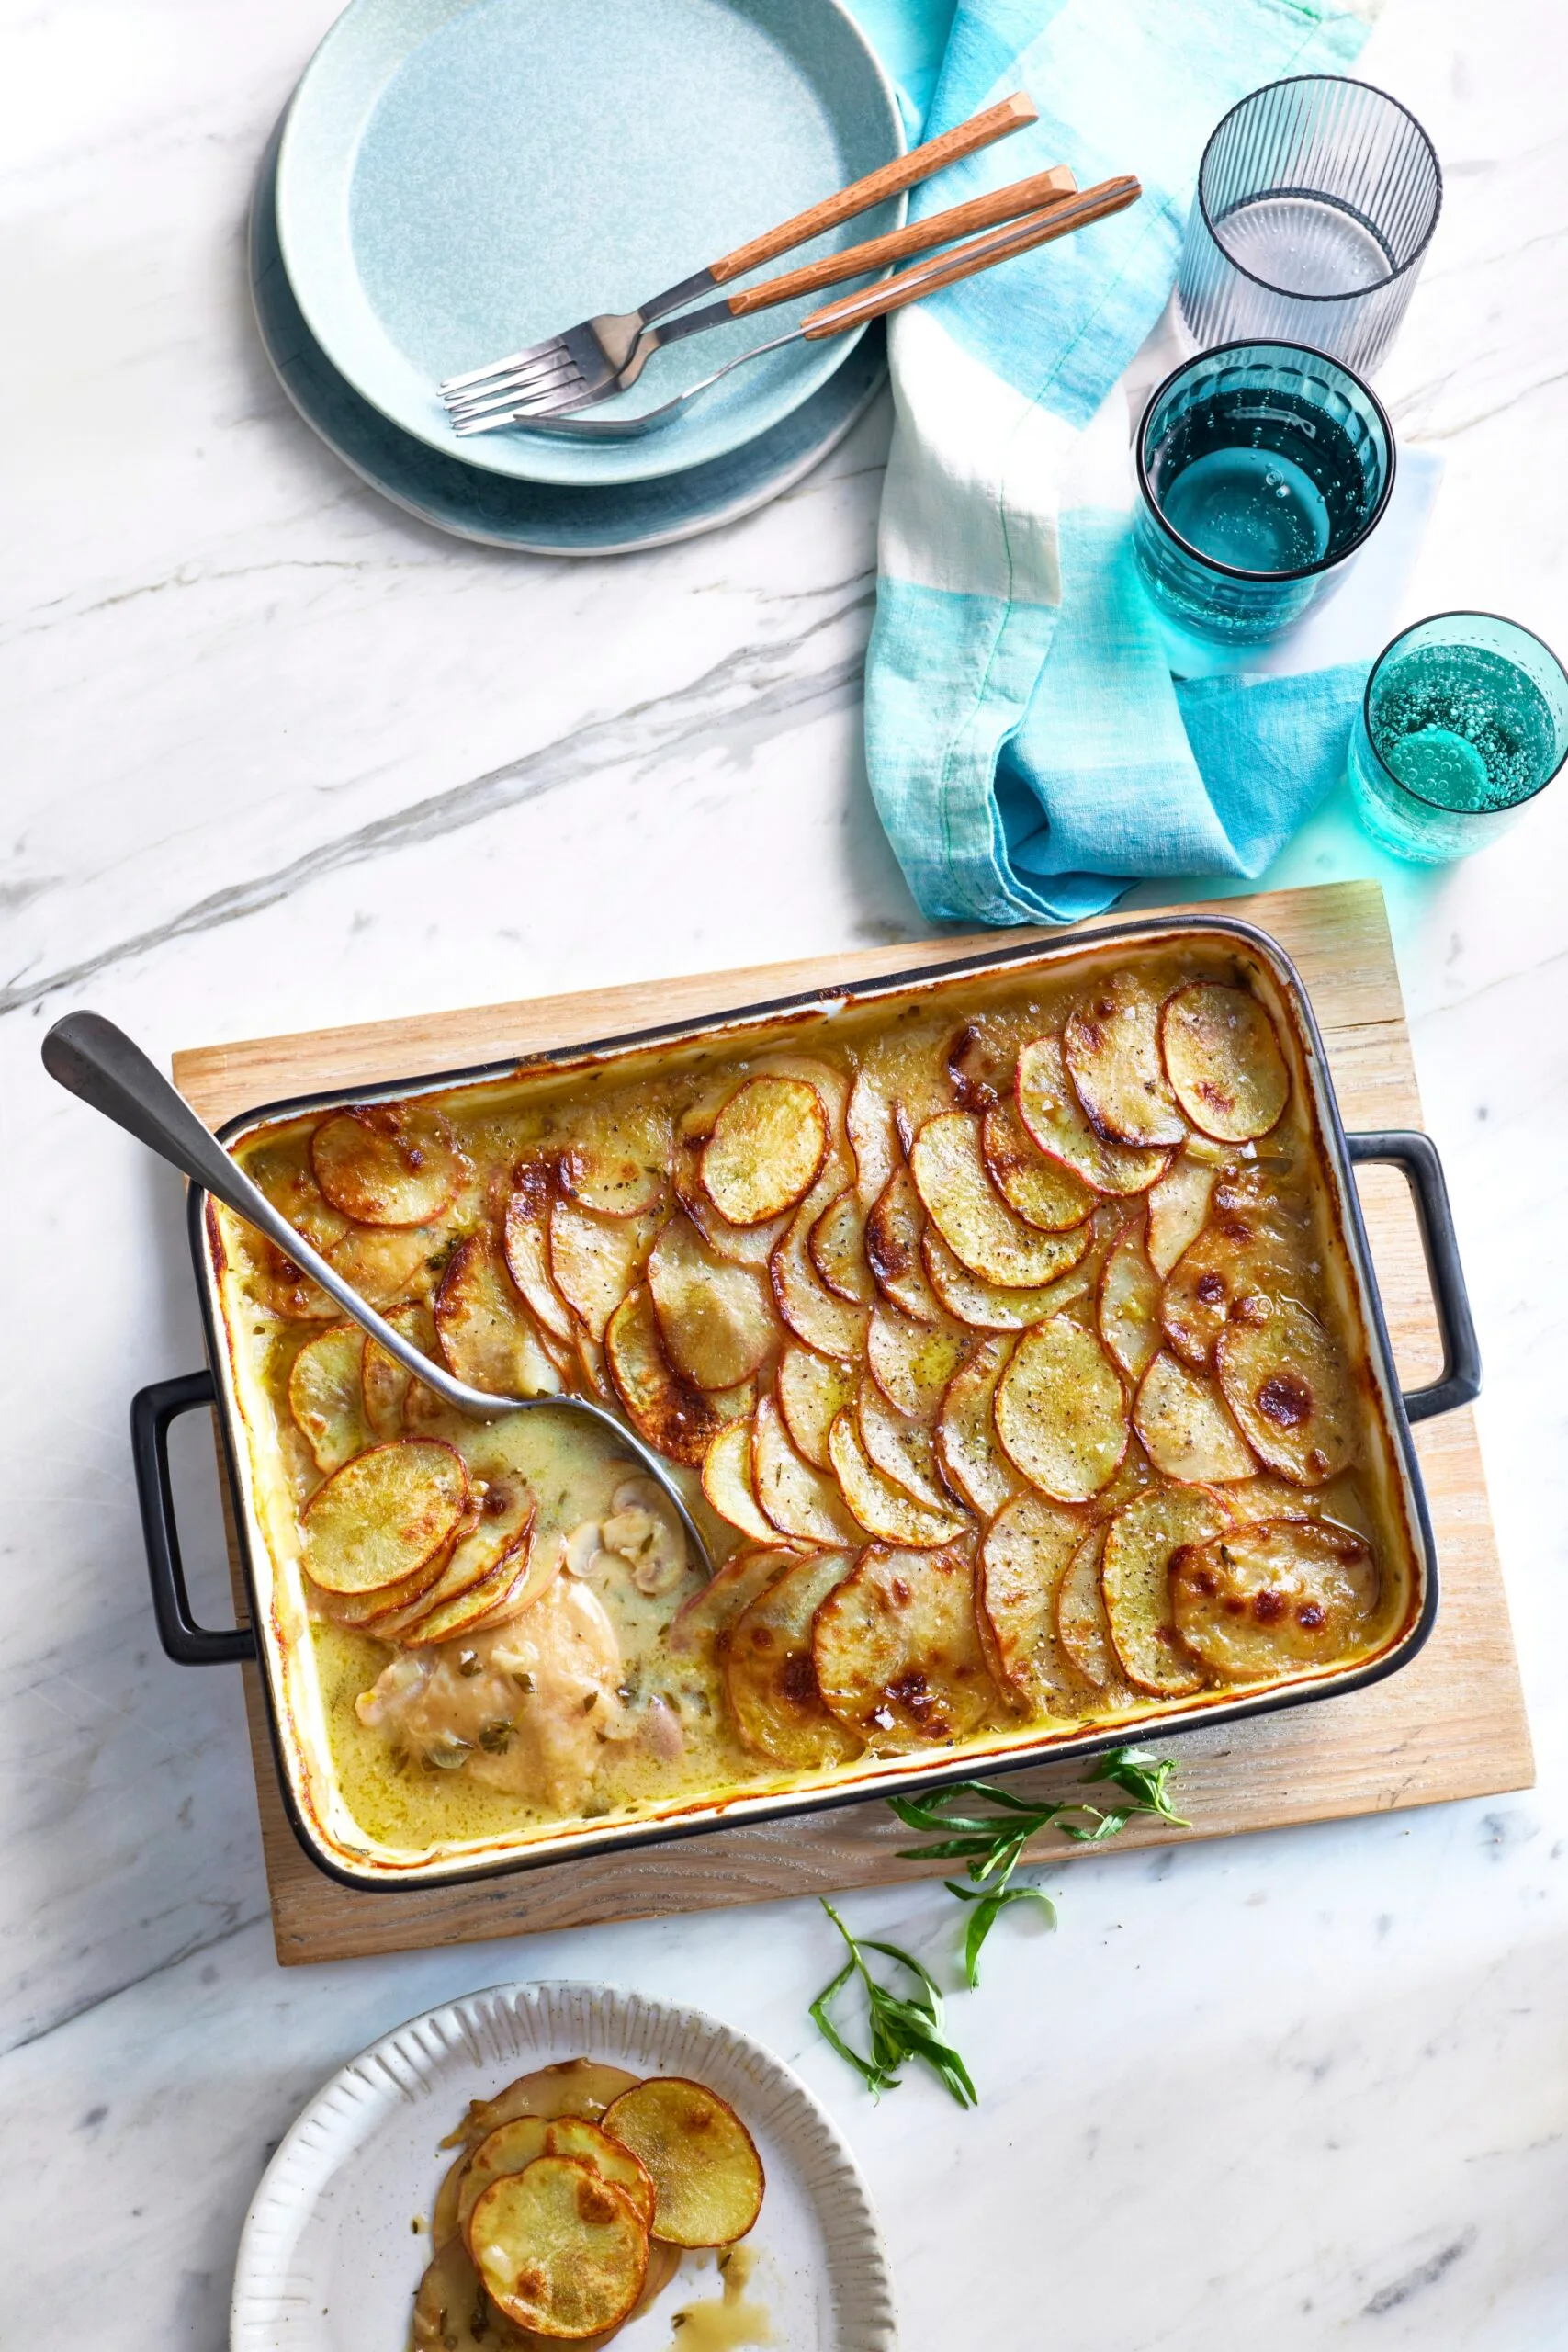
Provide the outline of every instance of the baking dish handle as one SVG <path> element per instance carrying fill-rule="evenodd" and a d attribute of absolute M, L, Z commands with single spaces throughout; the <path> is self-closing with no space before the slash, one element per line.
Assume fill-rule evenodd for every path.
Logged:
<path fill-rule="evenodd" d="M 177 1663 L 197 1665 L 251 1660 L 256 1654 L 254 1634 L 245 1626 L 216 1631 L 198 1625 L 191 1613 L 176 1530 L 168 1458 L 168 1432 L 171 1423 L 185 1412 L 215 1404 L 216 1386 L 209 1370 L 148 1385 L 133 1396 L 130 1414 L 132 1456 L 154 1612 L 161 1643 L 167 1656 Z"/>
<path fill-rule="evenodd" d="M 1467 1295 L 1440 1159 L 1429 1137 L 1416 1130 L 1348 1134 L 1346 1139 L 1351 1164 L 1383 1163 L 1397 1166 L 1409 1183 L 1431 1287 L 1443 1352 L 1443 1373 L 1438 1381 L 1403 1396 L 1406 1417 L 1413 1423 L 1473 1401 L 1482 1389 L 1482 1374 L 1479 1349 Z"/>

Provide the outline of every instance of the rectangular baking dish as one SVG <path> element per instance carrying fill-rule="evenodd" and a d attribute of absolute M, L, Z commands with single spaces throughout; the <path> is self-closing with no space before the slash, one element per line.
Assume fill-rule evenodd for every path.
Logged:
<path fill-rule="evenodd" d="M 1429 1635 L 1438 1603 L 1438 1563 L 1410 1425 L 1469 1401 L 1480 1391 L 1479 1360 L 1438 1154 L 1420 1133 L 1346 1135 L 1317 1027 L 1301 979 L 1278 944 L 1252 925 L 1218 917 L 1151 917 L 1045 947 L 1032 945 L 832 988 L 526 1059 L 270 1103 L 227 1123 L 220 1138 L 231 1147 L 263 1125 L 355 1103 L 526 1080 L 530 1073 L 601 1072 L 646 1057 L 707 1046 L 739 1055 L 786 1043 L 797 1049 L 850 1007 L 938 1006 L 960 1023 L 989 983 L 1094 968 L 1130 950 L 1206 948 L 1242 962 L 1276 1019 L 1309 1113 L 1346 1294 L 1343 1303 L 1364 1355 L 1393 1511 L 1407 1540 L 1407 1604 L 1400 1625 L 1378 1654 L 1235 1697 L 1211 1690 L 1135 1718 L 1135 1736 L 1224 1724 L 1367 1687 L 1408 1663 Z M 955 1750 L 864 1758 L 827 1784 L 683 1800 L 667 1813 L 635 1821 L 570 1820 L 542 1835 L 489 1838 L 413 1859 L 368 1850 L 336 1791 L 302 1645 L 286 1640 L 257 1500 L 256 1471 L 227 1336 L 205 1193 L 192 1190 L 188 1228 L 210 1368 L 141 1390 L 131 1407 L 134 1461 L 157 1626 L 167 1655 L 185 1665 L 254 1659 L 258 1665 L 286 1811 L 305 1851 L 327 1873 L 352 1888 L 446 1885 L 760 1820 L 776 1819 L 1031 1766 L 1087 1758 L 1126 1741 L 1127 1725 L 982 1733 Z M 199 1406 L 215 1407 L 248 1600 L 249 1627 L 215 1631 L 194 1622 L 184 1582 L 168 1465 L 166 1435 L 175 1418 Z M 1353 1167 L 1376 1160 L 1399 1166 L 1412 1188 L 1445 1358 L 1440 1379 L 1406 1396 L 1400 1391 L 1356 1192 Z"/>

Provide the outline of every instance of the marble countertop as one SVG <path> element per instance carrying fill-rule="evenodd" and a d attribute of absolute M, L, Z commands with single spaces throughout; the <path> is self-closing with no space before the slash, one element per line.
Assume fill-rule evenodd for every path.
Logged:
<path fill-rule="evenodd" d="M 1331 803 L 1268 881 L 1377 873 L 1389 890 L 1427 1116 L 1446 1159 L 1489 1373 L 1480 1423 L 1540 1766 L 1537 1790 L 1502 1801 L 1121 1858 L 1062 1871 L 1059 1933 L 1009 1920 L 953 2019 L 983 2095 L 970 2116 L 919 2075 L 876 2107 L 810 2029 L 804 2005 L 836 1965 L 827 1922 L 804 1903 L 280 1973 L 273 1960 L 238 1674 L 167 1665 L 149 1615 L 124 1423 L 130 1390 L 201 1360 L 175 1179 L 44 1080 L 36 1048 L 49 1020 L 84 1001 L 117 1017 L 151 1049 L 905 938 L 921 927 L 870 808 L 860 752 L 859 665 L 870 618 L 886 401 L 815 475 L 752 519 L 662 553 L 576 566 L 461 548 L 395 514 L 311 441 L 272 384 L 247 319 L 242 261 L 247 187 L 264 137 L 336 0 L 218 10 L 197 0 L 12 12 L 0 85 L 7 307 L 14 329 L 0 665 L 6 749 L 0 989 L 6 1279 L 0 1856 L 0 2200 L 15 2251 L 1 2335 L 30 2345 L 85 2325 L 103 2352 L 220 2352 L 239 2222 L 271 2149 L 313 2087 L 364 2042 L 435 1999 L 520 1973 L 605 1978 L 715 2008 L 794 2062 L 840 2120 L 871 2180 L 896 2259 L 908 2352 L 966 2346 L 1181 2352 L 1348 2344 L 1540 2352 L 1568 2338 L 1568 1742 L 1556 1675 L 1567 1649 L 1562 1171 L 1568 1143 L 1568 971 L 1559 888 L 1568 823 L 1562 786 L 1503 845 L 1435 876 L 1383 865 Z M 1448 471 L 1401 620 L 1465 604 L 1510 613 L 1566 646 L 1564 28 L 1552 0 L 1393 0 L 1360 69 L 1414 106 L 1445 158 L 1445 217 L 1383 388 L 1404 438 L 1443 452 Z M 954 1907 L 932 1887 L 851 1895 L 849 1917 L 951 1966 Z M 178 1464 L 192 1556 L 216 1617 L 220 1539 L 209 1449 L 188 1424 Z"/>

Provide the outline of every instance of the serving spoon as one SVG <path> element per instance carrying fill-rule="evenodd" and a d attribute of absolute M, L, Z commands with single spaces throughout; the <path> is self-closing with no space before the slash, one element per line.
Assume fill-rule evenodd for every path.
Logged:
<path fill-rule="evenodd" d="M 639 1435 L 603 1405 L 571 1395 L 509 1397 L 473 1388 L 425 1355 L 370 1306 L 297 1230 L 239 1166 L 177 1091 L 128 1035 L 105 1017 L 83 1010 L 65 1016 L 47 1032 L 40 1049 L 46 1069 L 60 1084 L 141 1141 L 272 1241 L 388 1353 L 456 1410 L 483 1421 L 539 1408 L 575 1413 L 603 1427 L 640 1463 L 668 1498 L 705 1574 L 714 1572 L 705 1544 L 668 1464 Z"/>

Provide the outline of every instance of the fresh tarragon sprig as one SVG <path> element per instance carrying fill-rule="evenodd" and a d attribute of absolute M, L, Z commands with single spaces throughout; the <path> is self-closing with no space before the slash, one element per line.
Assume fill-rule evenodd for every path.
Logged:
<path fill-rule="evenodd" d="M 977 2094 L 961 2056 L 946 2040 L 942 1997 L 935 1981 L 920 1962 L 896 1945 L 874 1939 L 857 1940 L 825 1897 L 822 1905 L 843 1939 L 850 1956 L 843 1967 L 811 2005 L 809 2014 L 825 2039 L 863 2078 L 874 2096 L 901 2084 L 900 2067 L 910 2059 L 929 2064 L 962 2108 L 977 2105 Z M 863 1986 L 868 2007 L 869 2054 L 863 2056 L 844 2039 L 829 2014 L 830 2003 L 855 1976 Z M 912 1980 L 913 1991 L 902 1997 L 872 1975 L 863 1956 L 872 1951 L 890 1960 Z"/>
<path fill-rule="evenodd" d="M 900 1851 L 900 1860 L 964 1859 L 970 1885 L 943 1882 L 958 1899 L 973 1905 L 964 1940 L 965 1978 L 971 1988 L 977 1984 L 979 1953 L 1000 1912 L 1016 1902 L 1033 1902 L 1055 1925 L 1055 1906 L 1041 1888 L 1010 1883 L 1028 1842 L 1048 1827 L 1078 1843 L 1099 1843 L 1119 1833 L 1135 1815 L 1153 1815 L 1177 1827 L 1191 1826 L 1176 1812 L 1169 1791 L 1175 1764 L 1138 1747 L 1111 1750 L 1084 1778 L 1089 1783 L 1111 1783 L 1131 1800 L 1104 1809 L 1080 1800 L 1044 1804 L 1021 1799 L 997 1785 L 979 1781 L 960 1783 L 925 1797 L 888 1799 L 891 1809 L 908 1827 L 934 1835 L 936 1842 Z"/>

